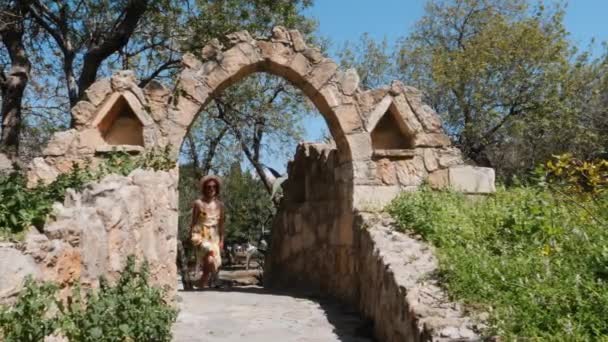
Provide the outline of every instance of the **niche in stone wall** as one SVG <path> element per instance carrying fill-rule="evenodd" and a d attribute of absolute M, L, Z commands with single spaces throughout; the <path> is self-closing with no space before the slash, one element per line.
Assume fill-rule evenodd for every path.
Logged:
<path fill-rule="evenodd" d="M 409 154 L 413 148 L 413 134 L 410 133 L 403 120 L 400 116 L 393 103 L 391 103 L 381 116 L 377 119 L 376 123 L 371 132 L 372 147 L 375 157 L 397 157 L 405 154 Z"/>
<path fill-rule="evenodd" d="M 105 142 L 109 145 L 127 145 L 144 146 L 143 132 L 143 128 L 146 123 L 144 118 L 142 118 L 141 108 L 141 104 L 135 99 L 130 98 L 132 94 L 126 94 L 114 93 L 106 102 L 99 111 L 93 124 L 100 132 Z"/>

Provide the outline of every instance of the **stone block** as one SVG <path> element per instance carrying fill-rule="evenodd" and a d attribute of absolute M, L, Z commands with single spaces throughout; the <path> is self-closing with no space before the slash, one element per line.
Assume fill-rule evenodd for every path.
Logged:
<path fill-rule="evenodd" d="M 451 147 L 453 148 L 445 148 L 437 150 L 439 167 L 443 168 L 452 167 L 450 166 L 460 165 L 464 164 L 463 157 L 461 151 L 457 148 Z"/>
<path fill-rule="evenodd" d="M 27 187 L 33 187 L 37 185 L 40 180 L 44 184 L 49 184 L 57 178 L 58 174 L 57 170 L 46 162 L 43 158 L 38 157 L 33 159 L 31 163 L 28 165 L 27 180 L 28 178 Z"/>
<path fill-rule="evenodd" d="M 427 177 L 428 174 L 424 165 L 423 157 L 417 156 L 411 159 L 396 161 L 395 164 L 396 171 L 399 182 L 402 186 L 420 186 Z"/>
<path fill-rule="evenodd" d="M 40 279 L 42 276 L 32 256 L 23 254 L 22 252 L 14 248 L 9 244 L 1 244 L 0 249 L 0 303 L 4 302 L 8 299 L 17 295 L 22 290 L 26 276 L 31 276 L 35 279 Z"/>
<path fill-rule="evenodd" d="M 84 127 L 88 125 L 92 120 L 96 111 L 96 107 L 91 103 L 87 101 L 79 101 L 71 110 L 72 116 L 77 127 Z"/>
<path fill-rule="evenodd" d="M 98 129 L 94 128 L 90 128 L 79 132 L 78 133 L 76 140 L 77 147 L 80 154 L 94 154 L 97 148 L 98 147 L 106 144 Z"/>
<path fill-rule="evenodd" d="M 372 153 L 372 149 L 371 138 L 369 133 L 363 132 L 359 132 L 361 133 L 347 134 L 346 138 L 351 151 L 352 160 L 355 161 L 367 160 L 371 159 Z"/>
<path fill-rule="evenodd" d="M 449 168 L 449 179 L 450 187 L 461 192 L 473 194 L 484 194 L 496 192 L 495 183 L 495 173 L 493 168 L 478 167 L 465 165 L 463 166 L 455 166 Z"/>
<path fill-rule="evenodd" d="M 187 69 L 180 74 L 179 84 L 179 88 L 186 94 L 201 104 L 205 102 L 211 90 L 204 83 L 199 80 L 195 70 Z"/>
<path fill-rule="evenodd" d="M 137 80 L 133 71 L 129 70 L 120 70 L 112 75 L 111 80 L 111 86 L 114 91 L 119 91 L 128 90 L 131 88 L 138 88 L 137 84 Z"/>
<path fill-rule="evenodd" d="M 307 58 L 303 55 L 301 53 L 297 53 L 291 61 L 289 66 L 293 71 L 299 75 L 304 76 L 308 74 L 311 68 L 311 64 Z"/>
<path fill-rule="evenodd" d="M 430 173 L 427 179 L 427 182 L 431 188 L 436 189 L 444 189 L 449 187 L 449 180 L 448 169 L 443 169 L 441 170 L 436 170 Z"/>
<path fill-rule="evenodd" d="M 337 80 L 343 93 L 348 96 L 353 95 L 359 86 L 360 79 L 356 69 L 350 68 L 343 72 L 338 73 Z"/>
<path fill-rule="evenodd" d="M 290 30 L 289 32 L 293 46 L 295 51 L 298 52 L 304 51 L 307 47 L 307 46 L 302 35 L 301 34 L 298 30 Z"/>
<path fill-rule="evenodd" d="M 342 105 L 335 108 L 334 111 L 340 125 L 340 131 L 347 134 L 364 130 L 363 129 L 363 124 L 361 119 L 359 115 L 357 107 L 354 105 Z"/>
<path fill-rule="evenodd" d="M 398 184 L 397 174 L 396 172 L 394 163 L 390 159 L 384 158 L 376 161 L 376 178 L 384 184 L 387 185 L 394 185 Z"/>
<path fill-rule="evenodd" d="M 112 91 L 111 83 L 109 78 L 104 78 L 93 83 L 85 92 L 87 100 L 95 106 L 99 106 L 103 101 Z"/>
<path fill-rule="evenodd" d="M 319 89 L 329 81 L 334 75 L 338 67 L 336 63 L 331 60 L 326 59 L 315 66 L 307 78 L 307 82 L 315 89 Z"/>
<path fill-rule="evenodd" d="M 428 172 L 432 172 L 439 168 L 438 159 L 437 161 L 437 156 L 434 150 L 430 148 L 424 148 L 422 154 L 423 154 L 424 164 Z"/>
<path fill-rule="evenodd" d="M 390 186 L 375 186 L 358 185 L 354 186 L 353 203 L 354 208 L 361 211 L 375 211 L 380 210 L 389 203 L 396 197 L 397 197 L 402 190 L 400 186 L 396 185 Z"/>
<path fill-rule="evenodd" d="M 231 75 L 234 75 L 244 67 L 251 64 L 250 58 L 237 46 L 236 46 L 224 52 L 218 60 L 222 68 Z"/>
<path fill-rule="evenodd" d="M 202 67 L 202 63 L 194 54 L 190 53 L 185 53 L 182 57 L 181 64 L 187 68 L 196 70 L 201 68 Z"/>
<path fill-rule="evenodd" d="M 451 144 L 450 140 L 448 136 L 442 133 L 422 133 L 416 135 L 414 139 L 414 147 L 447 147 Z"/>
<path fill-rule="evenodd" d="M 422 124 L 414 113 L 408 102 L 405 97 L 402 95 L 394 97 L 393 104 L 392 108 L 394 108 L 403 121 L 409 133 L 414 134 L 418 134 L 424 131 Z"/>
<path fill-rule="evenodd" d="M 61 156 L 66 154 L 70 148 L 76 136 L 77 132 L 75 129 L 69 129 L 71 130 L 60 132 L 54 133 L 45 149 L 43 151 L 43 155 L 48 156 Z"/>

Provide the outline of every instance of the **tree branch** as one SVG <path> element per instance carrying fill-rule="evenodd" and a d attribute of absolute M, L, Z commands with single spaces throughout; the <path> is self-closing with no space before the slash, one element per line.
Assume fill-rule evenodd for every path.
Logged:
<path fill-rule="evenodd" d="M 139 21 L 147 10 L 148 6 L 149 0 L 130 0 L 124 11 L 124 15 L 118 16 L 123 19 L 116 22 L 113 32 L 110 36 L 105 39 L 101 38 L 100 42 L 91 46 L 84 56 L 83 68 L 78 83 L 80 97 L 88 87 L 95 81 L 99 67 L 104 60 L 109 56 L 118 51 L 127 44 L 131 36 L 136 28 Z"/>
<path fill-rule="evenodd" d="M 160 66 L 151 74 L 147 77 L 140 81 L 139 86 L 140 87 L 145 87 L 149 82 L 155 78 L 162 72 L 166 70 L 177 68 L 179 63 L 180 63 L 180 60 L 176 59 L 171 59 Z"/>

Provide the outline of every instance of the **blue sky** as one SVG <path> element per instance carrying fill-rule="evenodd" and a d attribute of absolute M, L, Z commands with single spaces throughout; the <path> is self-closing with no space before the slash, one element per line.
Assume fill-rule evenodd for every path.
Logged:
<path fill-rule="evenodd" d="M 355 41 L 364 33 L 369 33 L 373 38 L 380 40 L 386 37 L 390 44 L 400 37 L 406 36 L 419 18 L 423 15 L 425 0 L 316 0 L 314 6 L 307 10 L 306 14 L 317 19 L 319 24 L 319 33 L 331 41 L 330 55 L 335 58 L 335 51 L 340 48 L 348 41 Z M 570 33 L 571 40 L 584 49 L 595 37 L 594 50 L 599 53 L 602 41 L 608 41 L 608 25 L 606 18 L 608 11 L 608 0 L 571 0 L 567 7 L 565 21 L 566 28 Z M 306 132 L 305 141 L 314 141 L 319 139 L 320 132 L 327 126 L 321 117 L 307 118 L 305 124 Z M 284 172 L 286 160 L 269 160 L 268 164 Z M 545 0 L 545 4 L 551 4 L 553 0 Z"/>

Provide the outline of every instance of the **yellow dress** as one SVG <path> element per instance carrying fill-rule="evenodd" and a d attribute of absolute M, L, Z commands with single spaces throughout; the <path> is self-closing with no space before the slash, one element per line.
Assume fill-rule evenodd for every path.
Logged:
<path fill-rule="evenodd" d="M 202 210 L 199 214 L 198 220 L 193 228 L 192 236 L 192 240 L 195 246 L 196 253 L 197 265 L 200 269 L 203 263 L 202 262 L 204 258 L 211 254 L 217 269 L 221 264 L 221 252 L 219 246 L 220 239 L 219 232 L 220 209 L 215 213 L 208 213 Z"/>

